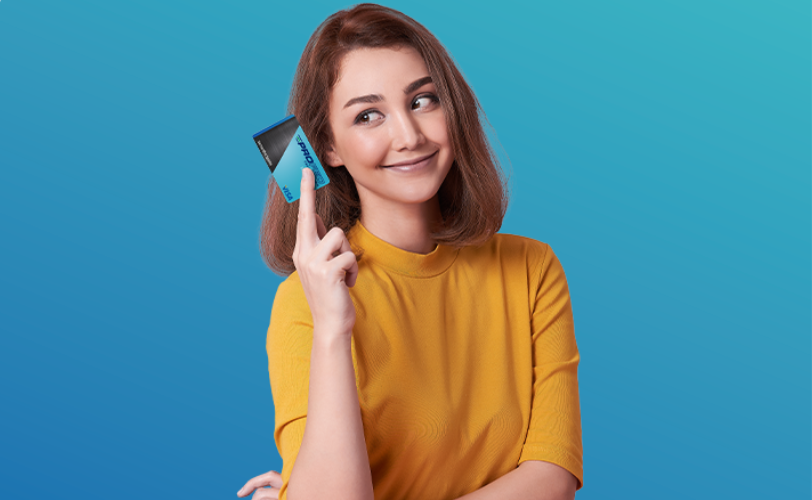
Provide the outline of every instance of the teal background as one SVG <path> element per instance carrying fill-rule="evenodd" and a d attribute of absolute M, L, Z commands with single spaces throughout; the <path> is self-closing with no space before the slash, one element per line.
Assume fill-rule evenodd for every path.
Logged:
<path fill-rule="evenodd" d="M 447 46 L 474 88 L 511 164 L 512 200 L 502 231 L 549 242 L 567 271 L 582 362 L 579 370 L 586 479 L 578 499 L 810 498 L 811 209 L 810 148 L 810 2 L 589 0 L 581 2 L 447 4 L 434 1 L 387 2 L 422 22 Z M 250 136 L 282 118 L 295 66 L 309 35 L 327 15 L 350 4 L 338 2 L 44 1 L 0 1 L 0 191 L 1 223 L 0 374 L 2 381 L 0 498 L 233 498 L 247 479 L 282 465 L 273 441 L 273 407 L 264 338 L 279 277 L 265 267 L 259 255 L 258 232 L 269 172 Z"/>

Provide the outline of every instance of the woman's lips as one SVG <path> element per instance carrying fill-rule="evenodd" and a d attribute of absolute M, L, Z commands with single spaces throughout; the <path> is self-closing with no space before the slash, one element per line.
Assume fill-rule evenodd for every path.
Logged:
<path fill-rule="evenodd" d="M 438 151 L 435 152 L 422 158 L 417 161 L 413 163 L 405 164 L 397 164 L 390 166 L 381 166 L 384 168 L 397 171 L 406 172 L 410 172 L 422 169 L 435 157 Z"/>

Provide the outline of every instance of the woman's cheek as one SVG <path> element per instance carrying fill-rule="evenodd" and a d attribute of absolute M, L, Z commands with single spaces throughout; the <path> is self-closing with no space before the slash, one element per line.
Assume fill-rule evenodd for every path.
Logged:
<path fill-rule="evenodd" d="M 375 167 L 382 164 L 387 152 L 385 143 L 378 138 L 371 138 L 367 137 L 359 146 L 360 151 L 360 155 L 364 164 L 371 167 Z"/>
<path fill-rule="evenodd" d="M 431 135 L 434 141 L 445 146 L 449 145 L 447 126 L 445 119 L 442 114 L 438 114 L 437 119 L 433 120 L 430 125 Z"/>

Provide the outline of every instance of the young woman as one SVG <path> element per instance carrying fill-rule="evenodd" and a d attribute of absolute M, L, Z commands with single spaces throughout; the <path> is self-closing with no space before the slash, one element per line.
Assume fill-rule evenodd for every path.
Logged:
<path fill-rule="evenodd" d="M 252 479 L 237 494 L 258 499 L 418 499 L 422 500 L 551 499 L 572 498 L 583 483 L 582 446 L 577 374 L 579 359 L 564 269 L 549 245 L 526 237 L 497 233 L 507 208 L 506 184 L 480 124 L 478 101 L 442 45 L 426 28 L 398 11 L 372 4 L 361 4 L 328 17 L 310 38 L 297 69 L 289 104 L 327 170 L 331 184 L 315 192 L 312 172 L 303 168 L 301 200 L 289 205 L 270 184 L 260 243 L 268 266 L 288 278 L 279 286 L 273 304 L 267 340 L 270 379 L 275 407 L 275 441 L 283 461 L 281 474 L 274 470 Z"/>

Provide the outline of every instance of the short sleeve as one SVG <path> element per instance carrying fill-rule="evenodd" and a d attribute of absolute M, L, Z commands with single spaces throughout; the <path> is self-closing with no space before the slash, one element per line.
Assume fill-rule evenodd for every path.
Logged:
<path fill-rule="evenodd" d="M 550 246 L 545 244 L 546 248 L 537 269 L 535 301 L 531 319 L 533 360 L 533 392 L 529 428 L 518 463 L 528 460 L 539 460 L 553 463 L 571 472 L 578 480 L 577 490 L 583 486 L 583 455 L 577 370 L 580 359 L 575 337 L 571 302 L 567 283 L 563 268 Z"/>
<path fill-rule="evenodd" d="M 269 367 L 269 374 L 274 404 L 275 418 L 274 439 L 283 463 L 281 474 L 283 482 L 279 495 L 279 500 L 286 500 L 288 483 L 303 439 L 307 413 L 310 356 L 313 330 L 311 313 L 298 278 L 294 275 L 279 285 L 273 304 L 266 345 Z"/>

